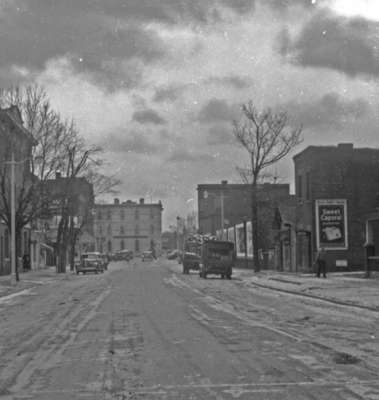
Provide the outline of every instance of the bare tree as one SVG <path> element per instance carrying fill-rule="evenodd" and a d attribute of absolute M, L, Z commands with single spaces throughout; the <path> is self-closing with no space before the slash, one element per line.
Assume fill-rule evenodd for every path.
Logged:
<path fill-rule="evenodd" d="M 52 108 L 44 88 L 34 85 L 24 87 L 12 87 L 8 89 L 0 89 L 0 107 L 7 107 L 16 105 L 21 113 L 24 127 L 30 132 L 35 141 L 34 145 L 26 163 L 23 165 L 24 171 L 17 183 L 16 200 L 16 246 L 18 256 L 21 232 L 23 227 L 45 213 L 51 196 L 46 190 L 46 182 L 54 177 L 57 171 L 61 171 L 65 183 L 59 201 L 61 216 L 58 232 L 57 252 L 61 254 L 58 270 L 62 272 L 66 269 L 63 265 L 67 258 L 61 255 L 66 250 L 74 232 L 77 237 L 77 229 L 72 229 L 73 219 L 69 211 L 69 207 L 73 200 L 70 191 L 70 182 L 78 177 L 88 177 L 90 182 L 94 184 L 98 193 L 112 192 L 120 182 L 113 177 L 107 177 L 99 171 L 103 161 L 100 157 L 101 149 L 97 147 L 88 147 L 80 136 L 72 121 L 64 121 L 58 113 Z M 0 216 L 6 223 L 10 233 L 11 229 L 9 178 L 10 165 L 2 162 L 0 173 Z M 16 268 L 16 275 L 18 281 L 18 272 Z"/>
<path fill-rule="evenodd" d="M 276 112 L 269 108 L 259 111 L 251 101 L 242 106 L 242 117 L 240 121 L 233 121 L 233 132 L 237 141 L 249 154 L 249 169 L 238 169 L 241 175 L 245 181 L 249 181 L 251 185 L 251 204 L 253 233 L 252 237 L 253 245 L 254 267 L 255 272 L 260 272 L 259 247 L 259 208 L 257 190 L 259 182 L 263 174 L 263 171 L 288 155 L 292 149 L 302 141 L 302 126 L 291 128 L 289 118 L 286 112 Z"/>

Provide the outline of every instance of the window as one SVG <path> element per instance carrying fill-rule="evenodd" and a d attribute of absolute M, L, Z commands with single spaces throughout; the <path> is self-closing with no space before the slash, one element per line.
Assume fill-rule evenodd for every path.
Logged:
<path fill-rule="evenodd" d="M 102 219 L 102 215 L 101 211 L 98 211 L 97 217 L 99 221 L 100 220 Z"/>
<path fill-rule="evenodd" d="M 107 231 L 108 235 L 112 235 L 112 228 L 110 224 L 109 223 Z"/>
<path fill-rule="evenodd" d="M 109 254 L 110 253 L 112 252 L 112 242 L 109 240 L 107 244 Z"/>
<path fill-rule="evenodd" d="M 153 219 L 154 217 L 154 212 L 153 208 L 150 208 L 150 218 Z"/>
<path fill-rule="evenodd" d="M 124 240 L 121 240 L 120 245 L 120 250 L 124 250 L 125 246 Z"/>
<path fill-rule="evenodd" d="M 303 197 L 302 188 L 302 177 L 303 176 L 299 175 L 297 177 L 297 196 L 298 198 L 302 198 Z"/>
<path fill-rule="evenodd" d="M 139 235 L 140 232 L 139 227 L 137 224 L 135 227 L 135 234 L 138 235 Z"/>
<path fill-rule="evenodd" d="M 124 226 L 120 226 L 120 234 L 123 235 L 124 235 Z"/>
<path fill-rule="evenodd" d="M 138 220 L 139 218 L 139 210 L 137 207 L 135 210 L 135 219 Z"/>
<path fill-rule="evenodd" d="M 121 209 L 120 212 L 120 218 L 123 220 L 125 218 L 124 209 Z"/>
<path fill-rule="evenodd" d="M 107 219 L 109 219 L 109 221 L 112 217 L 111 210 L 108 210 L 107 213 Z"/>
<path fill-rule="evenodd" d="M 99 225 L 98 230 L 100 237 L 102 234 L 102 227 L 103 226 Z"/>
<path fill-rule="evenodd" d="M 154 225 L 151 225 L 150 230 L 151 230 L 151 234 L 154 234 Z"/>
<path fill-rule="evenodd" d="M 135 251 L 138 252 L 139 252 L 140 248 L 139 244 L 139 240 L 137 238 L 135 241 Z"/>

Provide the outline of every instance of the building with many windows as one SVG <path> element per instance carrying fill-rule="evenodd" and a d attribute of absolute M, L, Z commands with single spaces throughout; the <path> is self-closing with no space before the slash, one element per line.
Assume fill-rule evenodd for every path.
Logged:
<path fill-rule="evenodd" d="M 311 271 L 315 253 L 322 246 L 326 251 L 328 268 L 331 270 L 343 268 L 361 268 L 365 262 L 365 242 L 371 237 L 374 255 L 379 255 L 379 216 L 377 212 L 379 204 L 379 149 L 373 148 L 354 148 L 353 143 L 341 143 L 336 146 L 310 146 L 294 156 L 296 187 L 297 208 L 295 225 L 297 238 L 297 263 L 300 270 Z M 371 235 L 366 234 L 369 227 Z M 370 221 L 366 222 L 371 212 Z"/>
<path fill-rule="evenodd" d="M 116 198 L 112 204 L 95 204 L 94 231 L 97 251 L 108 253 L 114 253 L 118 251 L 128 249 L 138 254 L 145 250 L 155 249 L 156 253 L 160 255 L 161 249 L 162 219 L 163 206 L 161 202 L 155 203 L 146 203 L 142 197 L 138 202 L 130 201 L 121 202 Z"/>

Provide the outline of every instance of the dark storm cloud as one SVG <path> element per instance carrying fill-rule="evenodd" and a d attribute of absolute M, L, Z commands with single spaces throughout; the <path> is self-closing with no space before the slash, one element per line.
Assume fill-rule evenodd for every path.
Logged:
<path fill-rule="evenodd" d="M 155 93 L 153 97 L 153 101 L 158 102 L 171 101 L 175 101 L 180 95 L 183 91 L 184 90 L 184 86 L 163 86 L 165 87 L 160 87 L 155 90 Z"/>
<path fill-rule="evenodd" d="M 315 15 L 310 22 L 305 25 L 301 33 L 296 38 L 291 38 L 288 32 L 284 31 L 279 39 L 281 53 L 294 63 L 307 67 L 322 67 L 341 71 L 353 77 L 360 74 L 371 76 L 379 76 L 379 52 L 378 46 L 379 22 L 370 21 L 360 18 L 350 19 L 329 14 L 322 12 Z"/>
<path fill-rule="evenodd" d="M 212 126 L 208 131 L 207 139 L 207 143 L 210 145 L 221 145 L 230 144 L 234 141 L 234 137 L 232 131 L 232 124 L 228 124 L 230 125 L 220 125 Z"/>
<path fill-rule="evenodd" d="M 345 100 L 335 93 L 328 93 L 318 100 L 314 102 L 303 103 L 295 102 L 288 103 L 285 108 L 290 112 L 292 117 L 298 122 L 302 123 L 305 130 L 307 127 L 314 128 L 320 128 L 327 127 L 338 128 L 350 123 L 365 119 L 370 115 L 370 106 L 368 102 L 361 98 L 350 100 Z"/>
<path fill-rule="evenodd" d="M 158 1 L 146 0 L 112 0 L 108 0 L 106 6 L 103 6 L 106 13 L 116 16 L 122 16 L 126 18 L 135 18 L 144 21 L 158 21 L 172 24 L 185 22 L 204 23 L 220 19 L 219 7 L 223 7 L 242 15 L 253 10 L 255 1 L 253 0 L 187 0 L 162 0 Z"/>
<path fill-rule="evenodd" d="M 141 124 L 150 124 L 161 125 L 166 124 L 166 121 L 155 111 L 151 109 L 145 109 L 147 110 L 142 110 L 134 112 L 132 118 L 132 120 L 140 123 Z"/>
<path fill-rule="evenodd" d="M 235 116 L 235 114 L 232 108 L 225 100 L 215 99 L 211 99 L 202 109 L 199 113 L 198 118 L 200 121 L 208 123 L 211 122 L 228 121 L 232 121 Z"/>
<path fill-rule="evenodd" d="M 149 154 L 154 153 L 158 151 L 158 146 L 152 143 L 146 136 L 141 133 L 137 132 L 133 132 L 127 134 L 121 135 L 117 133 L 107 136 L 101 144 L 104 148 L 112 152 L 119 153 L 124 153 L 131 152 L 139 154 Z"/>
<path fill-rule="evenodd" d="M 0 25 L 0 68 L 8 68 L 12 65 L 24 66 L 34 71 L 42 70 L 48 60 L 62 56 L 69 56 L 74 61 L 74 66 L 81 72 L 88 72 L 105 77 L 113 75 L 116 80 L 122 79 L 116 74 L 121 70 L 123 60 L 137 58 L 148 64 L 165 56 L 165 44 L 152 32 L 134 24 L 122 25 L 116 20 L 110 20 L 101 9 L 95 9 L 92 2 L 90 6 L 80 8 L 78 4 L 72 1 L 39 1 L 33 0 L 25 2 L 16 0 L 3 10 Z M 131 81 L 136 81 L 136 74 L 133 70 Z M 127 74 L 128 70 L 122 73 Z"/>

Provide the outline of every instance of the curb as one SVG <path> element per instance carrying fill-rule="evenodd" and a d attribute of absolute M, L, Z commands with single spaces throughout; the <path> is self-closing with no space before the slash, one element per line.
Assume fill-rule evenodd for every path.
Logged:
<path fill-rule="evenodd" d="M 313 294 L 305 293 L 293 290 L 278 288 L 272 286 L 254 282 L 250 281 L 244 284 L 250 285 L 251 284 L 263 288 L 290 294 L 306 297 L 323 301 L 328 302 L 334 304 L 364 309 L 375 312 L 379 312 L 379 307 L 375 307 L 367 306 L 356 303 L 339 300 L 320 296 Z"/>

